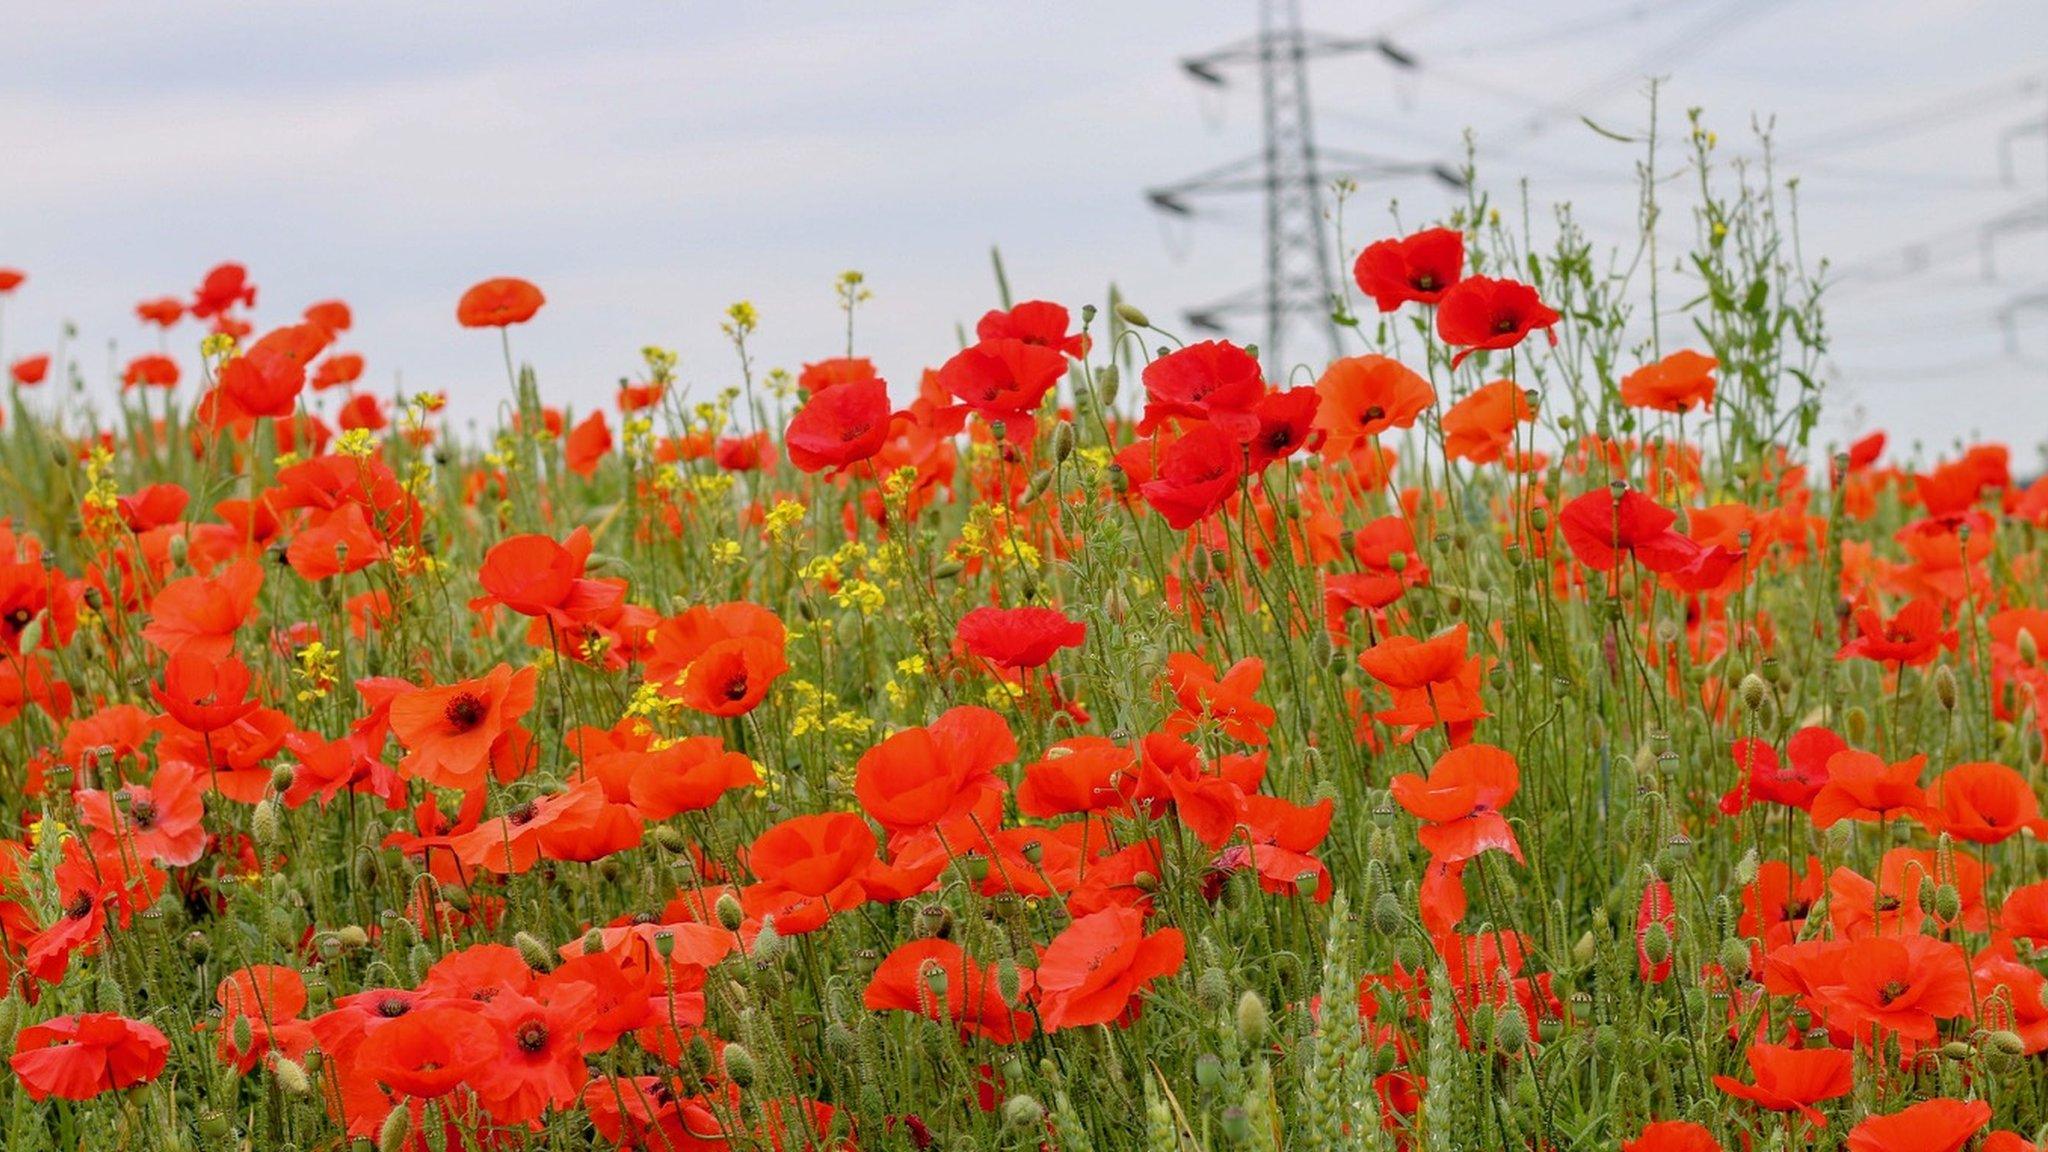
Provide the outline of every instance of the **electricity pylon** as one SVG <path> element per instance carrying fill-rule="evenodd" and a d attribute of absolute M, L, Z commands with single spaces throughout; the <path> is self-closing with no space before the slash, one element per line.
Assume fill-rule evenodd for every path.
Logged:
<path fill-rule="evenodd" d="M 1357 153 L 1317 147 L 1308 84 L 1308 62 L 1325 57 L 1373 52 L 1398 70 L 1414 70 L 1416 59 L 1383 37 L 1339 38 L 1304 31 L 1298 0 L 1259 0 L 1259 31 L 1251 38 L 1181 61 L 1182 68 L 1199 83 L 1223 87 L 1229 69 L 1255 64 L 1261 91 L 1263 142 L 1259 152 L 1145 193 L 1155 208 L 1176 215 L 1193 215 L 1190 200 L 1210 194 L 1262 193 L 1264 198 L 1265 284 L 1187 311 L 1189 325 L 1210 332 L 1225 331 L 1232 317 L 1262 316 L 1265 336 L 1258 350 L 1270 373 L 1286 372 L 1289 328 L 1321 333 L 1333 356 L 1339 349 L 1337 329 L 1331 318 L 1337 286 L 1324 203 L 1325 187 L 1337 177 L 1426 175 L 1452 187 L 1463 188 L 1462 174 L 1446 165 L 1392 161 Z"/>

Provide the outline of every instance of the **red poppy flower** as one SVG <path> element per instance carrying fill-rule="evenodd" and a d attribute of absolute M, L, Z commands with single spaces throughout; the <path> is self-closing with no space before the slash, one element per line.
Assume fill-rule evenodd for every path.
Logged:
<path fill-rule="evenodd" d="M 1169 418 L 1210 422 L 1240 441 L 1249 441 L 1260 427 L 1255 410 L 1265 393 L 1265 381 L 1258 361 L 1235 344 L 1213 340 L 1186 346 L 1153 360 L 1141 373 L 1147 399 L 1139 434 L 1148 434 Z"/>
<path fill-rule="evenodd" d="M 1647 884 L 1640 898 L 1635 929 L 1635 938 L 1640 978 L 1647 983 L 1660 983 L 1669 978 L 1672 962 L 1668 954 L 1661 960 L 1654 959 L 1649 953 L 1647 943 L 1650 931 L 1654 927 L 1660 928 L 1668 940 L 1676 930 L 1677 924 L 1675 905 L 1669 882 L 1659 879 Z"/>
<path fill-rule="evenodd" d="M 1621 1141 L 1622 1152 L 1722 1152 L 1722 1148 L 1707 1128 L 1695 1122 L 1682 1120 L 1652 1121 L 1635 1139 Z"/>
<path fill-rule="evenodd" d="M 692 736 L 652 751 L 622 754 L 630 761 L 629 796 L 634 806 L 649 819 L 664 820 L 678 814 L 710 807 L 726 792 L 760 782 L 753 760 L 744 754 L 727 750 L 718 737 Z"/>
<path fill-rule="evenodd" d="M 1185 958 L 1185 942 L 1180 930 L 1169 927 L 1148 935 L 1144 932 L 1144 913 L 1132 908 L 1112 908 L 1077 918 L 1058 934 L 1041 954 L 1037 971 L 1040 1016 L 1045 1032 L 1127 1020 L 1137 1011 L 1135 998 L 1155 980 L 1179 972 Z"/>
<path fill-rule="evenodd" d="M 10 294 L 26 281 L 27 274 L 18 269 L 7 267 L 0 267 L 0 295 Z"/>
<path fill-rule="evenodd" d="M 22 1029 L 15 1039 L 10 1064 L 30 1098 L 39 1101 L 51 1096 L 77 1101 L 152 1081 L 164 1070 L 169 1054 L 169 1041 L 155 1026 L 111 1013 L 95 1013 L 60 1017 Z"/>
<path fill-rule="evenodd" d="M 1858 604 L 1853 614 L 1858 634 L 1837 652 L 1838 659 L 1860 658 L 1906 666 L 1919 666 L 1930 662 L 1943 650 L 1956 650 L 1958 632 L 1944 628 L 1942 608 L 1930 599 L 1913 599 L 1889 619 L 1883 618 L 1875 605 L 1867 601 Z"/>
<path fill-rule="evenodd" d="M 1238 439 L 1206 422 L 1197 426 L 1167 447 L 1154 478 L 1141 485 L 1139 494 L 1177 530 L 1186 530 L 1219 510 L 1238 489 L 1244 473 L 1244 450 Z"/>
<path fill-rule="evenodd" d="M 1633 488 L 1617 494 L 1612 487 L 1603 487 L 1574 498 L 1559 516 L 1565 539 L 1574 556 L 1587 567 L 1604 572 L 1616 570 L 1625 552 L 1651 572 L 1668 573 L 1679 571 L 1698 561 L 1704 551 L 1699 544 L 1672 528 L 1677 514 Z"/>
<path fill-rule="evenodd" d="M 1085 643 L 1087 631 L 1085 623 L 1071 619 L 1055 608 L 1036 606 L 1005 608 L 983 605 L 963 615 L 956 628 L 956 639 L 967 652 L 1002 668 L 1015 670 L 1042 667 L 1061 649 L 1079 647 Z"/>
<path fill-rule="evenodd" d="M 971 813 L 986 795 L 1006 789 L 995 769 L 1016 759 L 1018 749 L 1007 722 L 997 713 L 975 706 L 961 706 L 949 710 L 931 724 L 897 732 L 863 754 L 856 765 L 854 791 L 864 811 L 887 829 L 899 833 L 919 832 Z"/>
<path fill-rule="evenodd" d="M 1753 1042 L 1745 1053 L 1755 1083 L 1744 1083 L 1729 1076 L 1715 1076 L 1712 1081 L 1721 1090 L 1772 1111 L 1798 1111 L 1818 1126 L 1826 1119 L 1813 1105 L 1849 1094 L 1853 1086 L 1854 1055 L 1850 1050 L 1833 1048 L 1803 1049 Z"/>
<path fill-rule="evenodd" d="M 138 387 L 172 388 L 179 382 L 181 374 L 177 362 L 167 355 L 152 353 L 139 356 L 131 360 L 123 371 L 122 380 L 124 389 Z"/>
<path fill-rule="evenodd" d="M 1126 810 L 1137 764 L 1137 754 L 1130 748 L 1101 736 L 1082 736 L 1059 741 L 1047 749 L 1041 759 L 1026 767 L 1016 796 L 1019 812 L 1042 820 L 1069 814 Z"/>
<path fill-rule="evenodd" d="M 495 1028 L 496 1056 L 479 1062 L 467 1078 L 488 1113 L 501 1124 L 515 1125 L 535 1123 L 551 1108 L 565 1108 L 577 1102 L 589 1077 L 582 1046 L 583 1025 L 593 993 L 585 986 L 570 986 L 539 999 L 512 990 L 492 996 L 480 1014 Z"/>
<path fill-rule="evenodd" d="M 192 576 L 169 582 L 150 604 L 150 622 L 140 631 L 144 639 L 171 657 L 190 652 L 214 661 L 227 658 L 233 650 L 236 633 L 254 612 L 264 577 L 259 563 L 241 559 L 212 576 Z"/>
<path fill-rule="evenodd" d="M 1210 664 L 1192 652 L 1170 652 L 1166 665 L 1167 686 L 1179 708 L 1168 721 L 1165 729 L 1180 735 L 1205 719 L 1215 722 L 1234 739 L 1251 746 L 1264 746 L 1277 716 L 1272 708 L 1255 698 L 1265 674 L 1264 660 L 1250 656 L 1236 662 L 1220 678 Z"/>
<path fill-rule="evenodd" d="M 1436 332 L 1443 342 L 1461 349 L 1451 361 L 1454 368 L 1475 351 L 1508 349 L 1517 346 L 1531 331 L 1544 330 L 1554 345 L 1557 341 L 1553 329 L 1562 317 L 1543 303 L 1534 288 L 1518 282 L 1473 275 L 1458 282 L 1440 300 L 1436 314 Z"/>
<path fill-rule="evenodd" d="M 302 316 L 305 321 L 319 325 L 336 334 L 351 329 L 353 319 L 350 307 L 342 300 L 323 300 L 310 305 L 303 311 Z"/>
<path fill-rule="evenodd" d="M 223 729 L 255 711 L 259 702 L 247 698 L 253 676 L 245 664 L 231 657 L 214 659 L 192 651 L 184 651 L 168 659 L 162 683 L 151 687 L 152 696 L 169 716 L 190 731 L 205 734 Z"/>
<path fill-rule="evenodd" d="M 1983 1100 L 1962 1101 L 1944 1097 L 1925 1101 L 1888 1115 L 1870 1117 L 1855 1125 L 1846 1136 L 1846 1152 L 1958 1152 L 1989 1123 L 1993 1112 L 1990 1104 Z"/>
<path fill-rule="evenodd" d="M 1054 349 L 1070 357 L 1079 358 L 1086 355 L 1089 339 L 1081 333 L 1067 334 L 1071 316 L 1064 306 L 1048 301 L 1024 301 L 1007 310 L 991 310 L 978 321 L 976 333 L 978 340 L 1017 339 L 1027 343 Z"/>
<path fill-rule="evenodd" d="M 247 1074 L 269 1053 L 276 1052 L 293 1059 L 301 1058 L 315 1043 L 311 1027 L 299 1018 L 310 1002 L 306 986 L 298 971 L 281 965 L 265 964 L 240 968 L 218 983 L 214 998 L 222 1010 L 215 1053 L 220 1061 Z M 242 1027 L 237 1021 L 246 1021 L 249 1037 L 246 1047 L 236 1038 Z"/>
<path fill-rule="evenodd" d="M 863 1003 L 869 1010 L 910 1012 L 953 1024 L 965 1036 L 982 1036 L 997 1044 L 1009 1044 L 1031 1037 L 1034 1022 L 1030 1013 L 1003 999 L 996 971 L 969 958 L 958 944 L 942 939 L 923 939 L 900 945 L 877 967 L 864 992 Z M 1018 987 L 1020 995 L 1030 992 L 1032 973 L 1019 972 Z"/>
<path fill-rule="evenodd" d="M 1836 975 L 1816 990 L 1816 996 L 1828 1010 L 1831 1021 L 1866 1035 L 1873 1026 L 1912 1040 L 1931 1041 L 1936 1037 L 1938 1022 L 1968 1013 L 1972 1005 L 1970 975 L 1962 951 L 1957 946 L 1929 936 L 1913 935 L 1871 936 L 1849 942 L 1838 955 Z"/>
<path fill-rule="evenodd" d="M 523 279 L 508 277 L 484 280 L 465 291 L 458 302 L 456 313 L 459 325 L 470 328 L 496 327 L 503 328 L 530 320 L 545 303 L 545 297 L 537 286 Z"/>
<path fill-rule="evenodd" d="M 940 368 L 938 377 L 941 387 L 989 423 L 1004 423 L 1010 440 L 1028 444 L 1036 435 L 1035 414 L 1045 397 L 1067 372 L 1067 360 L 1063 352 L 1014 338 L 986 339 L 957 353 Z"/>
<path fill-rule="evenodd" d="M 1298 451 L 1313 450 L 1320 446 L 1322 434 L 1314 422 L 1321 405 L 1321 394 L 1311 387 L 1301 387 L 1267 394 L 1254 410 L 1257 426 L 1249 445 L 1251 470 L 1261 471 L 1273 463 L 1287 458 Z"/>
<path fill-rule="evenodd" d="M 887 441 L 891 424 L 891 411 L 886 382 L 876 377 L 823 388 L 814 394 L 792 418 L 783 438 L 792 465 L 809 474 L 831 469 L 842 470 L 877 456 Z"/>
<path fill-rule="evenodd" d="M 1680 350 L 1628 374 L 1621 382 L 1620 395 L 1623 403 L 1630 406 L 1669 412 L 1685 412 L 1695 408 L 1712 406 L 1715 394 L 1715 380 L 1713 373 L 1720 365 L 1716 359 L 1691 350 Z"/>
<path fill-rule="evenodd" d="M 1523 857 L 1513 830 L 1501 812 L 1519 790 L 1519 767 L 1507 751 L 1484 744 L 1469 744 L 1446 752 L 1432 764 L 1427 779 L 1413 774 L 1396 775 L 1389 784 L 1394 800 L 1404 809 L 1424 822 L 1417 838 L 1434 859 L 1446 863 L 1466 862 L 1489 850 L 1506 851 L 1519 862 Z"/>
<path fill-rule="evenodd" d="M 1998 843 L 2023 830 L 2031 830 L 2038 836 L 2048 835 L 2048 822 L 2041 819 L 2038 799 L 2026 778 L 2012 768 L 1997 763 L 1975 762 L 1959 764 L 1935 779 L 1929 790 L 1940 811 L 1939 829 L 1959 839 L 1985 844 Z"/>
<path fill-rule="evenodd" d="M 1928 804 L 1918 780 L 1927 758 L 1922 754 L 1889 765 L 1872 753 L 1851 749 L 1834 754 L 1828 761 L 1828 781 L 1816 795 L 1809 810 L 1815 828 L 1825 829 L 1844 819 L 1875 823 L 1908 817 L 1930 826 L 1939 820 L 1939 811 Z"/>
<path fill-rule="evenodd" d="M 1407 302 L 1437 305 L 1462 276 L 1465 256 L 1463 233 L 1450 228 L 1432 228 L 1401 238 L 1380 240 L 1366 247 L 1355 260 L 1353 273 L 1360 290 L 1372 297 L 1381 313 L 1394 311 Z"/>
<path fill-rule="evenodd" d="M 869 898 L 862 879 L 877 865 L 875 833 L 858 816 L 846 813 L 826 813 L 793 817 L 769 828 L 754 840 L 746 855 L 747 865 L 760 882 L 744 896 L 750 912 L 771 914 L 778 933 L 794 936 L 821 928 L 832 914 L 859 906 Z"/>
<path fill-rule="evenodd" d="M 165 330 L 178 323 L 185 315 L 185 304 L 180 298 L 167 296 L 139 302 L 135 307 L 137 318 L 143 322 L 154 324 Z"/>
<path fill-rule="evenodd" d="M 336 353 L 326 357 L 315 366 L 310 381 L 311 387 L 317 392 L 354 383 L 361 378 L 365 367 L 363 356 L 352 353 Z"/>
<path fill-rule="evenodd" d="M 238 263 L 223 263 L 210 270 L 194 294 L 189 310 L 196 319 L 211 319 L 237 306 L 254 307 L 256 299 L 256 287 L 248 282 L 246 269 Z"/>
<path fill-rule="evenodd" d="M 450 1004 L 431 1004 L 409 1010 L 369 1032 L 353 1053 L 355 1071 L 401 1095 L 425 1099 L 441 1097 L 459 1087 L 477 1068 L 501 1055 L 494 1028 L 477 1010 Z"/>
<path fill-rule="evenodd" d="M 1766 741 L 1750 738 L 1737 741 L 1731 750 L 1741 779 L 1720 800 L 1721 811 L 1734 815 L 1757 803 L 1773 803 L 1806 811 L 1828 780 L 1827 762 L 1836 753 L 1847 749 L 1846 741 L 1829 729 L 1812 726 L 1800 729 L 1788 740 L 1785 761 Z"/>
<path fill-rule="evenodd" d="M 198 769 L 187 763 L 173 761 L 161 763 L 150 785 L 129 784 L 114 795 L 98 790 L 79 790 L 75 795 L 83 823 L 93 831 L 94 852 L 115 856 L 124 851 L 165 866 L 191 865 L 204 854 L 208 836 L 204 826 L 204 783 Z M 117 806 L 113 795 L 124 796 L 124 802 Z"/>
<path fill-rule="evenodd" d="M 580 526 L 560 543 L 545 535 L 532 534 L 510 537 L 494 545 L 485 556 L 478 578 L 486 593 L 470 601 L 472 611 L 502 605 L 524 616 L 553 621 L 558 629 L 571 630 L 621 606 L 627 589 L 622 581 L 593 579 L 583 575 L 594 545 L 588 528 Z"/>
<path fill-rule="evenodd" d="M 51 360 L 48 355 L 35 355 L 16 360 L 11 366 L 10 373 L 14 384 L 25 386 L 41 385 L 47 375 Z"/>

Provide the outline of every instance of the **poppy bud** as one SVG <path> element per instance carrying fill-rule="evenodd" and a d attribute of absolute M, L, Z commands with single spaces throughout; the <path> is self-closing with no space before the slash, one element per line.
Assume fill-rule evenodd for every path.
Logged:
<path fill-rule="evenodd" d="M 1266 1004 L 1256 991 L 1247 989 L 1239 999 L 1236 1010 L 1236 1026 L 1241 1039 L 1247 1046 L 1256 1047 L 1263 1043 L 1270 1023 L 1270 1017 Z"/>
<path fill-rule="evenodd" d="M 1944 882 L 1935 889 L 1932 907 L 1937 917 L 1944 923 L 1952 923 L 1958 918 L 1962 910 L 1962 901 L 1957 885 Z"/>
<path fill-rule="evenodd" d="M 1372 912 L 1372 921 L 1375 930 L 1384 935 L 1393 935 L 1399 932 L 1403 925 L 1403 912 L 1399 899 L 1391 892 L 1385 892 L 1375 901 Z"/>
<path fill-rule="evenodd" d="M 197 1125 L 200 1135 L 210 1141 L 217 1141 L 225 1138 L 232 1132 L 232 1123 L 225 1114 L 215 1109 L 207 1109 L 201 1113 Z M 398 1109 L 399 1113 L 404 1114 L 406 1109 Z"/>
<path fill-rule="evenodd" d="M 1763 678 L 1753 672 L 1745 675 L 1740 682 L 1739 692 L 1744 708 L 1753 713 L 1760 710 L 1769 696 L 1769 686 Z"/>
<path fill-rule="evenodd" d="M 10 1046 L 19 1024 L 22 1006 L 21 999 L 11 993 L 0 1001 L 0 1049 L 5 1049 Z"/>
<path fill-rule="evenodd" d="M 1127 495 L 1130 490 L 1130 480 L 1128 474 L 1120 464 L 1112 462 L 1107 469 L 1111 489 L 1116 495 L 1121 496 Z"/>
<path fill-rule="evenodd" d="M 1005 1101 L 1002 1110 L 1003 1121 L 1006 1126 L 1029 1131 L 1038 1128 L 1044 1121 L 1045 1109 L 1041 1103 L 1029 1094 L 1018 1094 Z"/>
<path fill-rule="evenodd" d="M 1101 407 L 1106 409 L 1113 408 L 1120 391 L 1120 374 L 1115 365 L 1111 364 L 1104 367 L 1096 373 L 1096 395 Z"/>
<path fill-rule="evenodd" d="M 247 1052 L 253 1043 L 253 1029 L 247 1015 L 236 1015 L 232 1030 L 232 1036 L 236 1049 L 243 1052 Z"/>
<path fill-rule="evenodd" d="M 1197 997 L 1206 1004 L 1219 1008 L 1228 1000 L 1229 982 L 1226 973 L 1219 967 L 1211 966 L 1204 969 L 1197 981 Z"/>
<path fill-rule="evenodd" d="M 542 941 L 528 932 L 521 931 L 515 935 L 513 942 L 522 959 L 529 968 L 539 973 L 549 972 L 554 967 L 554 955 L 551 949 Z"/>
<path fill-rule="evenodd" d="M 783 938 L 771 919 L 764 920 L 756 935 L 753 947 L 753 957 L 757 962 L 771 959 L 780 951 Z"/>
<path fill-rule="evenodd" d="M 401 1106 L 393 1109 L 381 1126 L 377 1141 L 378 1152 L 402 1152 L 406 1145 L 411 1132 L 410 1108 Z"/>
<path fill-rule="evenodd" d="M 1195 1078 L 1198 1085 L 1205 1089 L 1213 1089 L 1221 1082 L 1222 1068 L 1220 1059 L 1213 1054 L 1205 1053 L 1197 1058 L 1195 1065 Z"/>
<path fill-rule="evenodd" d="M 2025 1054 L 2025 1040 L 2013 1031 L 2001 1029 L 1991 1032 L 1985 1036 L 1985 1044 L 1992 1049 L 2008 1056 L 2017 1056 Z"/>
<path fill-rule="evenodd" d="M 1223 1131 L 1234 1143 L 1247 1144 L 1251 1141 L 1254 1131 L 1249 1115 L 1244 1108 L 1234 1106 L 1225 1110 L 1222 1116 Z"/>
<path fill-rule="evenodd" d="M 657 826 L 651 837 L 655 844 L 670 855 L 680 855 L 688 850 L 689 843 L 686 837 L 672 825 L 663 824 Z"/>
<path fill-rule="evenodd" d="M 1645 929 L 1642 936 L 1641 946 L 1644 957 L 1652 967 L 1660 966 L 1670 958 L 1672 942 L 1669 932 L 1661 921 L 1652 921 Z"/>
<path fill-rule="evenodd" d="M 2035 665 L 2039 658 L 2038 642 L 2031 631 L 2021 627 L 2016 638 L 2015 648 L 2022 663 L 2031 666 Z"/>
<path fill-rule="evenodd" d="M 714 906 L 714 913 L 719 924 L 728 931 L 738 931 L 744 920 L 744 909 L 737 897 L 731 892 L 725 892 L 720 895 Z"/>
<path fill-rule="evenodd" d="M 1868 735 L 1869 723 L 1868 713 L 1860 706 L 1852 706 L 1844 711 L 1844 735 L 1851 746 L 1862 745 Z"/>
<path fill-rule="evenodd" d="M 273 793 L 283 793 L 289 791 L 295 779 L 295 772 L 291 765 L 280 764 L 272 769 L 270 786 Z"/>
<path fill-rule="evenodd" d="M 1150 328 L 1149 318 L 1143 311 L 1134 305 L 1124 301 L 1118 301 L 1113 306 L 1113 311 L 1117 318 L 1127 325 L 1137 328 Z"/>
<path fill-rule="evenodd" d="M 1940 665 L 1935 669 L 1932 677 L 1934 693 L 1939 704 L 1946 711 L 1953 712 L 1957 706 L 1959 690 L 1955 674 L 1948 665 Z"/>
<path fill-rule="evenodd" d="M 581 945 L 583 953 L 587 955 L 595 955 L 604 952 L 604 942 L 601 930 L 593 928 L 581 938 Z"/>
<path fill-rule="evenodd" d="M 272 1064 L 272 1071 L 282 1089 L 287 1093 L 293 1095 L 302 1095 L 308 1092 L 311 1086 L 306 1069 L 300 1064 L 282 1055 L 274 1056 Z"/>
<path fill-rule="evenodd" d="M 1076 439 L 1074 428 L 1071 422 L 1063 421 L 1054 426 L 1051 443 L 1052 454 L 1056 463 L 1063 463 L 1069 459 L 1075 449 Z"/>
<path fill-rule="evenodd" d="M 353 925 L 347 925 L 337 931 L 335 935 L 339 942 L 350 949 L 358 949 L 367 945 L 369 940 L 368 933 L 361 926 Z"/>
<path fill-rule="evenodd" d="M 1511 1056 L 1521 1053 L 1528 1039 L 1528 1023 L 1519 1005 L 1511 1005 L 1496 1020 L 1493 1035 L 1493 1042 L 1496 1050 Z"/>
<path fill-rule="evenodd" d="M 743 1089 L 752 1085 L 756 1078 L 756 1064 L 749 1050 L 740 1043 L 734 1042 L 726 1045 L 723 1051 L 726 1074 L 735 1085 Z"/>
<path fill-rule="evenodd" d="M 1751 955 L 1748 945 L 1739 939 L 1723 940 L 1720 950 L 1720 963 L 1723 970 L 1731 979 L 1741 979 L 1747 976 L 1750 967 Z"/>
<path fill-rule="evenodd" d="M 1007 958 L 997 963 L 996 970 L 998 996 L 1007 1004 L 1016 1004 L 1021 996 L 1021 972 L 1015 963 Z"/>
<path fill-rule="evenodd" d="M 1008 429 L 1005 421 L 998 419 L 989 422 L 989 430 L 992 438 L 996 443 L 1001 444 L 1007 440 Z"/>
<path fill-rule="evenodd" d="M 282 819 L 279 807 L 274 800 L 266 798 L 257 804 L 251 814 L 251 834 L 259 847 L 273 847 L 282 840 Z"/>
<path fill-rule="evenodd" d="M 170 537 L 167 550 L 171 565 L 175 569 L 180 569 L 185 566 L 189 551 L 189 542 L 185 534 L 179 533 Z"/>

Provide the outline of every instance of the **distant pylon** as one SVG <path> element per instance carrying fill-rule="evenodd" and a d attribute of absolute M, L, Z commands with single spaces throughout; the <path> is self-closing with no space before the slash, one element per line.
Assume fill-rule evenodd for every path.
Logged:
<path fill-rule="evenodd" d="M 1444 164 L 1396 162 L 1339 150 L 1319 149 L 1315 141 L 1307 64 L 1312 58 L 1372 51 L 1400 70 L 1414 69 L 1415 59 L 1383 37 L 1348 39 L 1304 32 L 1298 0 L 1259 0 L 1259 31 L 1254 37 L 1181 62 L 1184 71 L 1203 84 L 1224 85 L 1226 68 L 1255 63 L 1261 89 L 1263 144 L 1257 153 L 1174 183 L 1147 190 L 1147 198 L 1160 210 L 1177 215 L 1192 215 L 1191 199 L 1205 194 L 1261 192 L 1265 207 L 1265 284 L 1187 311 L 1189 325 L 1210 332 L 1226 332 L 1231 318 L 1255 314 L 1265 322 L 1260 354 L 1270 373 L 1286 371 L 1290 329 L 1319 336 L 1333 355 L 1339 350 L 1337 329 L 1330 316 L 1337 285 L 1324 204 L 1326 184 L 1338 176 L 1427 175 L 1453 187 L 1463 187 L 1463 177 Z"/>

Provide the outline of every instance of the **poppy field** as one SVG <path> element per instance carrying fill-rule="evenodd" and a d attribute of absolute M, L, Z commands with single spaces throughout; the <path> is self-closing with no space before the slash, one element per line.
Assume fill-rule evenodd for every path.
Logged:
<path fill-rule="evenodd" d="M 387 390 L 343 300 L 274 301 L 257 266 L 219 265 L 191 291 L 141 301 L 111 363 L 51 335 L 7 329 L 0 527 L 0 1148 L 68 1149 L 1237 1152 L 1547 1149 L 2024 1152 L 2048 1127 L 2048 862 L 2040 804 L 2048 717 L 2048 481 L 2029 482 L 2001 443 L 1910 447 L 1913 429 L 1824 435 L 1825 269 L 1801 256 L 1784 187 L 1714 164 L 1714 137 L 1694 125 L 1687 197 L 1645 207 L 1694 220 L 1687 252 L 1475 195 L 1452 215 L 1346 241 L 1340 356 L 1281 366 L 1120 299 L 1050 302 L 993 282 L 934 331 L 928 367 L 889 379 L 862 353 L 860 316 L 879 286 L 852 272 L 818 293 L 845 313 L 845 343 L 782 369 L 754 350 L 771 317 L 734 303 L 717 344 L 621 350 L 618 388 L 553 387 L 520 361 L 521 334 L 550 321 L 546 285 L 497 276 L 449 298 L 446 340 L 471 345 L 498 420 L 468 433 L 443 394 Z M 0 268 L 0 308 L 37 290 L 38 270 Z"/>

